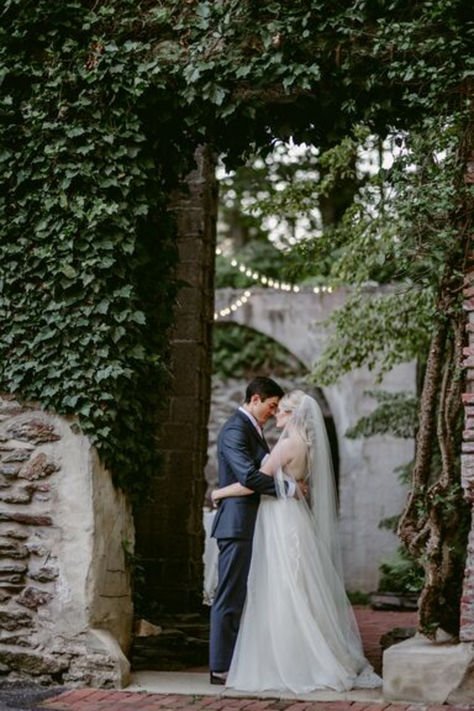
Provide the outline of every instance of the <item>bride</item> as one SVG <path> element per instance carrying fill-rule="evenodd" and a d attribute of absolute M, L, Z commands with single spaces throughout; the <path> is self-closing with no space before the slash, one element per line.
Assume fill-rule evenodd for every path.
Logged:
<path fill-rule="evenodd" d="M 299 389 L 281 398 L 276 416 L 278 428 L 284 428 L 278 443 L 261 467 L 261 471 L 275 477 L 278 499 L 262 495 L 257 517 L 247 589 L 247 596 L 226 686 L 244 691 L 288 691 L 305 694 L 320 687 L 341 691 L 357 688 L 381 686 L 381 681 L 364 657 L 358 629 L 344 589 L 340 550 L 338 539 L 336 499 L 329 446 L 322 413 L 315 400 Z M 237 483 L 215 490 L 212 495 L 215 503 L 225 497 L 251 495 L 253 491 Z M 287 497 L 284 481 L 293 478 L 307 494 L 306 498 Z"/>

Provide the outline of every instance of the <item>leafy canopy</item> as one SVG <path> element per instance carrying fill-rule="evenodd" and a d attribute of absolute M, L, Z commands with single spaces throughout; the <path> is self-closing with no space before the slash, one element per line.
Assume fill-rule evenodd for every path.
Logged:
<path fill-rule="evenodd" d="M 290 135 L 328 149 L 340 140 L 353 122 L 364 122 L 383 136 L 391 126 L 406 127 L 424 115 L 445 115 L 456 99 L 458 87 L 472 72 L 472 31 L 463 0 L 369 2 L 360 0 L 345 8 L 330 0 L 290 3 L 249 0 L 188 1 L 80 0 L 5 0 L 0 14 L 0 73 L 2 84 L 0 104 L 0 257 L 2 265 L 0 300 L 0 387 L 63 414 L 79 414 L 81 427 L 92 439 L 120 485 L 137 492 L 156 469 L 155 416 L 167 383 L 167 336 L 175 293 L 175 227 L 168 211 L 169 195 L 192 165 L 195 145 L 207 141 L 226 155 L 229 166 L 257 147 L 269 150 L 273 137 Z"/>

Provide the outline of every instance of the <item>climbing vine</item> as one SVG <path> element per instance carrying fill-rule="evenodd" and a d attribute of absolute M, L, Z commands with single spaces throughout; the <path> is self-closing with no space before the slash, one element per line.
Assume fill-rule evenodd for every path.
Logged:
<path fill-rule="evenodd" d="M 79 415 L 81 429 L 96 443 L 105 462 L 110 466 L 119 485 L 136 491 L 156 464 L 155 422 L 152 416 L 166 384 L 166 329 L 172 321 L 172 303 L 176 290 L 172 272 L 176 260 L 172 222 L 166 212 L 165 192 L 177 181 L 177 171 L 167 170 L 161 162 L 169 151 L 166 128 L 171 123 L 169 97 L 162 98 L 158 81 L 153 99 L 145 96 L 154 64 L 144 59 L 145 40 L 136 37 L 138 20 L 132 3 L 104 4 L 90 10 L 87 3 L 69 2 L 59 4 L 7 2 L 2 14 L 2 142 L 1 239 L 2 287 L 0 301 L 2 330 L 0 379 L 2 388 L 61 413 Z M 151 119 L 153 110 L 162 114 L 159 132 Z M 176 149 L 173 159 L 180 166 Z M 184 147 L 182 162 L 188 160 Z"/>
<path fill-rule="evenodd" d="M 393 126 L 406 130 L 423 115 L 444 116 L 465 99 L 472 70 L 472 29 L 463 0 L 391 0 L 389 4 L 358 0 L 346 8 L 330 0 L 283 2 L 253 0 L 183 1 L 91 0 L 5 0 L 0 13 L 0 148 L 0 261 L 0 387 L 56 412 L 78 416 L 82 430 L 90 436 L 119 485 L 138 494 L 156 469 L 155 414 L 165 395 L 167 379 L 167 330 L 173 319 L 173 302 L 179 285 L 175 282 L 175 228 L 169 210 L 169 196 L 192 166 L 194 148 L 207 141 L 234 166 L 253 149 L 270 150 L 274 136 L 307 140 L 325 150 L 338 143 L 354 122 L 364 122 L 382 136 Z"/>

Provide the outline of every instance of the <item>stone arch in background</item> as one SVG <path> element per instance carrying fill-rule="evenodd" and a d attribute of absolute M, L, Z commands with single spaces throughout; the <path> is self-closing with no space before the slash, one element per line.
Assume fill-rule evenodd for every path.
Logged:
<path fill-rule="evenodd" d="M 372 592 L 377 587 L 380 563 L 394 553 L 399 544 L 398 538 L 391 531 L 379 528 L 380 520 L 398 515 L 404 506 L 407 490 L 399 481 L 393 469 L 413 459 L 414 445 L 412 440 L 398 439 L 388 435 L 352 440 L 345 436 L 346 431 L 355 425 L 360 418 L 373 410 L 375 403 L 367 394 L 367 390 L 415 391 L 416 379 L 416 363 L 406 363 L 398 366 L 387 374 L 380 385 L 376 385 L 374 372 L 361 368 L 341 376 L 337 383 L 319 389 L 333 420 L 339 458 L 338 479 L 341 533 L 346 584 L 350 591 Z M 328 340 L 328 333 L 323 324 L 334 310 L 344 305 L 349 293 L 349 288 L 340 288 L 331 293 L 315 294 L 311 291 L 288 292 L 254 288 L 251 299 L 225 319 L 264 334 L 282 345 L 302 363 L 308 372 L 322 353 Z M 221 310 L 238 299 L 240 292 L 232 289 L 219 289 L 216 293 L 216 311 Z M 370 290 L 375 294 L 384 291 L 383 286 Z"/>

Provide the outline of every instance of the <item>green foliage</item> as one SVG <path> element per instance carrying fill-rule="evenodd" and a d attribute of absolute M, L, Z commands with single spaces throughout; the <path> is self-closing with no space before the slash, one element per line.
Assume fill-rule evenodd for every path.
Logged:
<path fill-rule="evenodd" d="M 442 285 L 445 265 L 458 248 L 457 236 L 459 224 L 467 218 L 459 213 L 459 207 L 469 188 L 459 183 L 458 178 L 463 169 L 459 146 L 464 137 L 464 116 L 456 115 L 448 121 L 446 117 L 428 118 L 408 136 L 396 136 L 399 144 L 391 167 L 379 170 L 361 188 L 353 204 L 336 227 L 302 248 L 304 263 L 332 250 L 332 278 L 343 283 L 350 283 L 357 287 L 342 309 L 336 312 L 330 320 L 331 336 L 327 347 L 314 371 L 314 379 L 328 383 L 352 368 L 366 365 L 370 370 L 380 363 L 378 378 L 398 363 L 425 357 L 435 320 L 447 317 L 436 310 L 435 302 Z M 365 285 L 376 277 L 380 282 L 389 279 L 396 284 L 376 296 L 371 295 L 371 289 Z M 454 284 L 460 277 L 454 271 L 451 275 Z M 461 309 L 461 297 L 456 308 Z"/>
<path fill-rule="evenodd" d="M 396 437 L 405 438 L 413 438 L 417 421 L 418 399 L 410 393 L 401 391 L 394 393 L 380 390 L 382 391 L 368 391 L 364 394 L 375 399 L 379 404 L 372 413 L 359 419 L 355 426 L 346 431 L 345 436 L 349 438 L 369 437 L 378 434 L 389 434 Z"/>
<path fill-rule="evenodd" d="M 378 592 L 390 592 L 404 594 L 419 594 L 423 587 L 425 576 L 424 568 L 418 564 L 404 547 L 399 547 L 395 555 L 383 562 L 380 566 L 381 575 L 378 587 Z"/>
<path fill-rule="evenodd" d="M 305 139 L 326 149 L 338 143 L 353 122 L 365 122 L 384 135 L 388 126 L 407 127 L 422 115 L 444 115 L 457 99 L 456 91 L 472 70 L 472 33 L 462 0 L 394 0 L 389 9 L 359 2 L 343 8 L 329 0 L 290 3 L 223 0 L 216 2 L 108 0 L 95 4 L 86 0 L 5 0 L 1 11 L 0 42 L 0 146 L 1 173 L 0 213 L 2 277 L 0 287 L 0 387 L 57 412 L 79 415 L 81 427 L 92 439 L 120 485 L 137 492 L 156 469 L 155 415 L 166 388 L 166 331 L 172 320 L 172 304 L 177 289 L 172 272 L 175 264 L 174 226 L 167 210 L 170 192 L 191 166 L 195 146 L 206 141 L 227 155 L 227 164 L 238 164 L 257 147 L 269 151 L 275 136 Z"/>
<path fill-rule="evenodd" d="M 245 164 L 230 172 L 219 171 L 219 205 L 218 242 L 224 256 L 218 256 L 216 267 L 216 287 L 250 288 L 255 285 L 255 280 L 230 265 L 232 259 L 278 281 L 291 281 L 292 263 L 288 249 L 299 240 L 320 230 L 321 224 L 319 212 L 314 209 L 313 187 L 305 204 L 301 205 L 301 186 L 311 180 L 313 185 L 318 176 L 317 163 L 317 150 L 311 146 L 296 146 L 278 141 L 271 152 L 263 158 L 258 155 L 254 156 Z M 299 212 L 292 205 L 286 213 L 278 200 L 282 196 L 286 199 L 294 184 L 298 185 Z"/>
<path fill-rule="evenodd" d="M 256 373 L 280 376 L 295 376 L 303 373 L 304 368 L 293 355 L 289 353 L 280 345 L 265 335 L 237 325 L 221 324 L 215 327 L 214 332 L 213 355 L 213 372 L 224 378 L 237 377 L 241 378 L 253 377 Z"/>
<path fill-rule="evenodd" d="M 337 310 L 326 324 L 329 329 L 329 338 L 320 360 L 316 363 L 312 376 L 315 382 L 327 384 L 336 380 L 343 374 L 357 367 L 366 366 L 371 370 L 377 368 L 376 379 L 380 380 L 382 376 L 393 368 L 396 364 L 413 360 L 425 352 L 428 346 L 433 320 L 433 292 L 410 287 L 409 290 L 391 289 L 384 294 L 372 295 L 370 289 L 350 295 L 344 306 Z"/>
<path fill-rule="evenodd" d="M 366 593 L 359 591 L 354 591 L 352 592 L 348 591 L 347 595 L 351 605 L 370 605 L 370 595 Z"/>
<path fill-rule="evenodd" d="M 158 58 L 144 62 L 144 42 L 137 36 L 135 3 L 119 2 L 116 16 L 110 3 L 91 8 L 85 3 L 8 2 L 4 10 L 0 60 L 3 74 L 1 138 L 2 142 L 1 235 L 2 288 L 0 302 L 2 328 L 0 386 L 59 413 L 79 415 L 82 430 L 91 437 L 118 484 L 136 493 L 157 467 L 155 414 L 166 387 L 166 328 L 172 323 L 172 304 L 177 289 L 172 276 L 176 260 L 173 223 L 166 214 L 165 193 L 175 184 L 187 157 L 175 151 L 176 168 L 165 168 L 170 117 L 169 97 L 160 96 L 158 84 L 153 99 L 145 94 L 151 78 L 158 69 Z M 159 132 L 150 120 L 151 111 L 162 112 Z"/>

